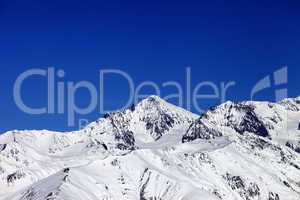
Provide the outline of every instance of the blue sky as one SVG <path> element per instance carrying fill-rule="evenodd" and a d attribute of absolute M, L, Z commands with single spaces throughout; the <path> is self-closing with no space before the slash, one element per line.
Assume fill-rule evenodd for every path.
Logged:
<path fill-rule="evenodd" d="M 65 71 L 63 82 L 87 80 L 98 86 L 100 69 L 120 69 L 129 74 L 136 84 L 149 80 L 159 84 L 173 80 L 185 85 L 185 68 L 190 65 L 192 72 L 192 85 L 205 81 L 211 81 L 217 84 L 222 82 L 235 81 L 236 85 L 228 91 L 227 99 L 237 101 L 249 99 L 251 89 L 257 81 L 283 66 L 289 66 L 288 88 L 289 96 L 298 96 L 300 92 L 299 83 L 300 67 L 300 15 L 300 2 L 296 1 L 211 1 L 204 3 L 200 1 L 78 1 L 34 1 L 1 0 L 0 5 L 0 64 L 1 68 L 0 99 L 1 119 L 0 132 L 15 129 L 35 129 L 72 130 L 78 127 L 67 127 L 67 114 L 29 115 L 21 111 L 16 105 L 13 99 L 13 86 L 18 75 L 29 69 L 54 67 Z M 128 92 L 126 82 L 119 77 L 108 77 L 104 105 L 111 109 L 117 109 L 126 101 Z M 44 78 L 36 77 L 27 81 L 21 92 L 27 104 L 38 107 L 46 104 L 46 83 Z M 78 92 L 76 98 L 77 104 L 84 107 L 89 101 L 89 94 L 85 90 Z M 273 87 L 256 97 L 260 100 L 273 100 Z M 92 120 L 97 119 L 101 114 L 96 110 L 90 114 L 76 117 Z M 203 108 L 220 103 L 218 99 L 203 102 Z M 173 91 L 164 88 L 163 96 Z M 147 87 L 144 92 L 150 94 L 154 91 Z"/>

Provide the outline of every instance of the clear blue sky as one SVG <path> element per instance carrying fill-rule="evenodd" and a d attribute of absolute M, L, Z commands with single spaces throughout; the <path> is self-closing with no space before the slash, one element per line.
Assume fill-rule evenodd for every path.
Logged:
<path fill-rule="evenodd" d="M 1 115 L 0 132 L 12 129 L 38 129 L 65 130 L 76 129 L 76 127 L 67 127 L 66 114 L 29 115 L 22 112 L 13 101 L 13 84 L 19 74 L 30 68 L 46 68 L 51 66 L 65 71 L 66 75 L 63 81 L 75 81 L 88 80 L 97 85 L 99 77 L 98 73 L 101 68 L 117 68 L 129 73 L 137 84 L 145 80 L 149 80 L 159 84 L 170 80 L 174 80 L 184 84 L 185 78 L 185 67 L 190 66 L 192 70 L 193 84 L 208 80 L 217 83 L 224 81 L 236 81 L 237 85 L 228 92 L 228 99 L 237 101 L 249 99 L 250 90 L 258 80 L 285 65 L 289 66 L 289 81 L 287 86 L 289 90 L 289 96 L 298 96 L 300 92 L 299 84 L 300 68 L 300 2 L 295 0 L 277 1 L 253 1 L 206 1 L 158 1 L 112 1 L 80 1 L 76 0 L 68 1 L 57 0 L 47 1 L 29 0 L 25 1 L 9 0 L 1 0 L 0 5 L 0 67 L 1 71 L 0 96 L 0 105 Z M 46 104 L 46 84 L 44 78 L 27 80 L 23 90 L 23 96 L 27 103 L 36 107 Z M 112 77 L 107 80 L 106 106 L 110 108 L 117 108 L 126 101 L 126 82 L 116 77 Z M 88 92 L 80 91 L 77 96 L 78 105 L 85 106 L 89 100 Z M 100 113 L 96 111 L 88 115 L 79 117 L 93 120 L 99 117 Z M 257 98 L 261 100 L 272 100 L 272 90 Z M 207 106 L 219 103 L 218 101 L 202 102 Z M 149 89 L 144 91 L 149 93 L 154 92 Z M 164 90 L 165 95 L 172 91 Z"/>

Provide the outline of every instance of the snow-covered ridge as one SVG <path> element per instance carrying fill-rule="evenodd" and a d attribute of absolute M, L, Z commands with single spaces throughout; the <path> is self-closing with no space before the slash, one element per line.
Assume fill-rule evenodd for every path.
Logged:
<path fill-rule="evenodd" d="M 150 96 L 139 103 L 126 110 L 107 114 L 102 118 L 90 124 L 82 130 L 68 133 L 63 133 L 47 131 L 11 131 L 0 135 L 0 200 L 5 199 L 40 200 L 49 199 L 92 199 L 140 199 L 144 200 L 157 199 L 165 200 L 172 199 L 224 199 L 295 200 L 300 198 L 300 129 L 299 125 L 300 117 L 300 98 L 286 99 L 277 103 L 248 101 L 237 103 L 227 102 L 217 107 L 209 109 L 206 113 L 198 116 L 168 103 L 156 96 Z"/>

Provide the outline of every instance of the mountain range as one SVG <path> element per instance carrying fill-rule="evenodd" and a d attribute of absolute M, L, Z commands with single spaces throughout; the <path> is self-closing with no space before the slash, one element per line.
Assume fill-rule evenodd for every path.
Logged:
<path fill-rule="evenodd" d="M 197 115 L 169 103 L 157 96 L 151 96 L 125 110 L 106 114 L 101 118 L 78 131 L 61 133 L 44 130 L 9 131 L 0 135 L 0 200 L 186 200 L 300 200 L 300 97 L 285 99 L 277 103 L 267 102 L 248 101 L 236 103 L 229 101 L 218 106 L 210 108 L 207 112 Z"/>

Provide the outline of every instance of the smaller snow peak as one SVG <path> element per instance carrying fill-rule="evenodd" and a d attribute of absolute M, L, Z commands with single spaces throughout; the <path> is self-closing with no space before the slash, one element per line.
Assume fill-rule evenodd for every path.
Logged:
<path fill-rule="evenodd" d="M 278 103 L 283 106 L 284 106 L 286 110 L 297 112 L 300 111 L 300 97 L 296 97 L 298 98 L 288 98 L 283 100 Z"/>
<path fill-rule="evenodd" d="M 211 110 L 210 110 L 203 116 L 213 124 L 216 124 L 222 126 L 230 127 L 238 133 L 242 135 L 246 132 L 250 132 L 263 137 L 267 137 L 269 134 L 267 129 L 257 113 L 256 112 L 256 105 L 252 102 L 241 102 L 239 103 L 227 102 Z"/>

